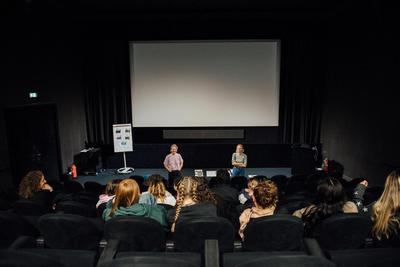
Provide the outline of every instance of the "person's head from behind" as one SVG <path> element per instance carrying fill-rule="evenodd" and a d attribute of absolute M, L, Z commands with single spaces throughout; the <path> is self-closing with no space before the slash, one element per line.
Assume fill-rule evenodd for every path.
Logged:
<path fill-rule="evenodd" d="M 343 177 L 344 171 L 344 167 L 340 162 L 333 160 L 329 160 L 328 163 L 328 172 L 329 176 L 339 179 Z"/>
<path fill-rule="evenodd" d="M 215 204 L 216 204 L 216 201 L 214 196 L 212 192 L 209 188 L 208 183 L 206 178 L 202 177 L 197 177 L 193 178 L 196 179 L 197 183 L 197 199 L 199 203 L 202 202 L 209 202 Z"/>
<path fill-rule="evenodd" d="M 174 155 L 175 154 L 176 154 L 178 150 L 178 146 L 176 144 L 172 144 L 170 147 L 170 153 Z"/>
<path fill-rule="evenodd" d="M 247 188 L 250 190 L 254 190 L 254 189 L 259 183 L 260 182 L 259 179 L 252 177 L 253 178 L 249 178 L 247 184 Z"/>
<path fill-rule="evenodd" d="M 123 179 L 118 185 L 112 207 L 112 209 L 110 214 L 111 218 L 114 214 L 116 209 L 122 207 L 126 208 L 131 206 L 134 204 L 138 203 L 140 195 L 140 190 L 138 185 L 137 182 L 131 179 Z"/>
<path fill-rule="evenodd" d="M 392 221 L 398 224 L 399 229 L 400 227 L 400 222 L 393 217 L 400 208 L 400 171 L 392 171 L 387 177 L 386 179 L 383 193 L 373 206 L 372 212 L 372 216 L 374 223 L 372 229 L 372 235 L 379 240 L 380 240 L 384 237 L 388 238 L 392 233 L 389 227 L 389 222 Z"/>
<path fill-rule="evenodd" d="M 216 173 L 216 176 L 215 180 L 216 184 L 229 184 L 230 182 L 230 174 L 228 170 L 229 169 L 218 169 Z"/>
<path fill-rule="evenodd" d="M 158 174 L 154 174 L 150 176 L 146 182 L 146 183 L 148 186 L 148 192 L 158 199 L 160 199 L 162 203 L 164 203 L 166 196 L 166 190 L 164 182 L 164 178 L 160 175 Z"/>
<path fill-rule="evenodd" d="M 199 199 L 198 188 L 199 183 L 197 179 L 193 177 L 185 176 L 176 184 L 177 197 L 176 206 L 176 211 L 174 221 L 172 225 L 171 230 L 173 233 L 175 230 L 175 225 L 177 220 L 178 220 L 182 207 L 186 204 L 194 204 L 199 203 Z"/>
<path fill-rule="evenodd" d="M 34 194 L 42 189 L 47 182 L 45 179 L 44 175 L 41 171 L 35 170 L 37 171 L 31 171 L 26 174 L 22 179 L 19 186 L 19 196 L 23 198 L 27 199 L 31 198 Z"/>
<path fill-rule="evenodd" d="M 264 209 L 273 207 L 274 208 L 275 208 L 278 200 L 278 189 L 274 182 L 270 181 L 271 180 L 267 180 L 259 183 L 258 184 L 253 190 L 253 201 L 256 206 L 256 207 Z"/>
<path fill-rule="evenodd" d="M 243 144 L 238 144 L 236 147 L 236 153 L 242 154 L 244 152 L 244 148 Z"/>
<path fill-rule="evenodd" d="M 107 184 L 105 188 L 105 194 L 109 196 L 111 196 L 115 195 L 115 193 L 119 183 L 123 180 L 120 179 L 112 179 L 114 180 L 110 180 Z"/>
<path fill-rule="evenodd" d="M 316 204 L 318 205 L 331 206 L 337 206 L 341 209 L 344 204 L 346 201 L 346 194 L 344 189 L 341 183 L 335 178 L 331 177 L 328 177 L 319 182 L 319 183 L 317 187 Z"/>

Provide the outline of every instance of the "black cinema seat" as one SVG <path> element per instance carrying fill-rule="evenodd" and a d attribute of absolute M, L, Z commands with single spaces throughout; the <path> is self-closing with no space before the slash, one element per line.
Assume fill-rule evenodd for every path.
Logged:
<path fill-rule="evenodd" d="M 173 236 L 174 242 L 174 247 L 176 251 L 195 252 L 203 252 L 205 243 L 205 240 L 210 239 L 218 240 L 219 248 L 219 252 L 228 252 L 233 251 L 234 235 L 234 229 L 231 223 L 227 219 L 220 217 L 203 217 L 205 218 L 200 218 L 188 220 L 178 221 L 175 232 Z"/>
<path fill-rule="evenodd" d="M 250 251 L 285 251 L 298 250 L 302 247 L 303 235 L 304 230 L 302 221 L 298 218 L 290 215 L 280 214 L 274 215 L 251 219 L 249 223 L 246 227 L 244 233 L 243 250 Z"/>

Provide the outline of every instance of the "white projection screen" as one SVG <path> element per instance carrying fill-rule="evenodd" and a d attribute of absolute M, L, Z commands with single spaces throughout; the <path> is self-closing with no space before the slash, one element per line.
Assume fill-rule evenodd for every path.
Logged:
<path fill-rule="evenodd" d="M 132 115 L 134 127 L 242 127 L 265 126 L 278 126 L 279 112 L 280 43 L 278 40 L 264 40 L 262 41 L 204 41 L 130 42 L 131 95 L 132 99 Z"/>

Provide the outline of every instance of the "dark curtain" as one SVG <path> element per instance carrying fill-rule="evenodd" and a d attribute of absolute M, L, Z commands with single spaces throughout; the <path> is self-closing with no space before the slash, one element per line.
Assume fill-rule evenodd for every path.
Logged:
<path fill-rule="evenodd" d="M 324 57 L 324 41 L 307 38 L 293 38 L 282 41 L 282 47 L 281 60 L 282 64 L 281 71 L 280 122 L 280 135 L 283 143 L 317 144 L 320 143 L 322 98 L 322 95 L 325 78 L 325 71 L 326 57 Z"/>
<path fill-rule="evenodd" d="M 84 75 L 85 85 L 85 105 L 88 143 L 93 144 L 112 144 L 113 140 L 112 133 L 112 125 L 122 123 L 131 123 L 131 103 L 129 71 L 129 43 L 126 41 L 112 41 L 96 40 L 86 43 L 86 51 Z"/>

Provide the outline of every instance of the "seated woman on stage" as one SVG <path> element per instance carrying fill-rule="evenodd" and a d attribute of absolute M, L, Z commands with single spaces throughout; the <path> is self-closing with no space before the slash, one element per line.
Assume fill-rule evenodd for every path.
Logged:
<path fill-rule="evenodd" d="M 273 215 L 275 210 L 278 199 L 278 190 L 276 185 L 271 181 L 267 180 L 259 183 L 254 189 L 253 192 L 252 197 L 255 207 L 247 209 L 243 211 L 239 218 L 240 223 L 239 234 L 243 240 L 244 238 L 244 231 L 247 225 L 252 218 L 258 218 Z"/>
<path fill-rule="evenodd" d="M 309 234 L 314 226 L 318 223 L 327 218 L 335 214 L 342 213 L 358 213 L 357 207 L 355 203 L 351 201 L 347 201 L 346 194 L 341 183 L 337 179 L 332 177 L 328 177 L 320 182 L 317 187 L 317 193 L 316 198 L 313 204 L 307 207 L 298 210 L 293 213 L 294 216 L 301 218 L 305 225 L 305 230 L 306 234 Z"/>
<path fill-rule="evenodd" d="M 236 147 L 236 152 L 232 154 L 232 160 L 231 158 L 233 168 L 232 171 L 232 177 L 237 176 L 245 176 L 245 169 L 247 166 L 247 156 L 248 155 L 244 154 L 244 147 L 242 144 L 238 144 Z"/>
<path fill-rule="evenodd" d="M 148 187 L 148 189 L 146 192 L 142 193 L 141 198 L 149 194 L 155 197 L 156 203 L 159 204 L 165 204 L 173 206 L 175 206 L 176 202 L 175 198 L 171 193 L 166 190 L 164 182 L 164 178 L 161 175 L 157 174 L 152 174 L 145 183 L 147 183 Z"/>
<path fill-rule="evenodd" d="M 150 218 L 155 220 L 165 227 L 167 227 L 166 214 L 166 210 L 162 207 L 155 205 L 149 205 L 141 203 L 138 203 L 140 194 L 140 190 L 137 182 L 131 179 L 123 179 L 119 184 L 117 188 L 115 198 L 107 202 L 107 207 L 103 213 L 103 219 L 108 220 L 114 217 L 119 216 L 142 216 Z"/>
<path fill-rule="evenodd" d="M 203 217 L 217 217 L 217 210 L 215 205 L 211 202 L 206 200 L 212 200 L 205 197 L 206 195 L 199 191 L 199 183 L 197 179 L 192 177 L 185 177 L 180 180 L 176 186 L 177 196 L 176 209 L 171 211 L 168 215 L 170 222 L 172 223 L 171 232 L 174 232 L 177 223 L 189 219 Z M 202 199 L 205 202 L 201 202 Z"/>
<path fill-rule="evenodd" d="M 19 187 L 19 195 L 21 199 L 28 199 L 37 203 L 51 210 L 52 208 L 54 196 L 53 195 L 53 189 L 47 182 L 42 171 L 31 171 L 26 174 L 21 181 Z"/>
<path fill-rule="evenodd" d="M 397 171 L 392 171 L 386 179 L 384 190 L 381 196 L 372 206 L 372 218 L 373 220 L 372 235 L 375 245 L 380 246 L 400 246 L 400 173 Z"/>

